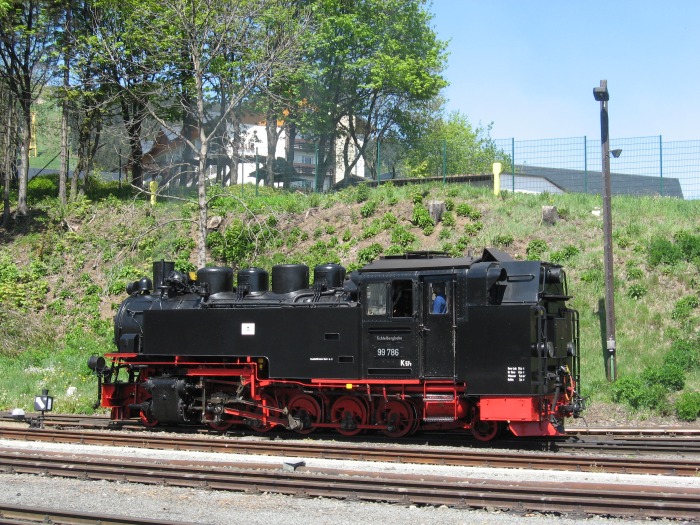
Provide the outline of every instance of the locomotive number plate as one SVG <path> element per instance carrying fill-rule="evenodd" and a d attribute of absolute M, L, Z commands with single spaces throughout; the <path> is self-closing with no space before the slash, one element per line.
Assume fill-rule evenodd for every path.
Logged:
<path fill-rule="evenodd" d="M 399 348 L 376 348 L 376 357 L 381 358 L 400 358 L 401 353 Z"/>

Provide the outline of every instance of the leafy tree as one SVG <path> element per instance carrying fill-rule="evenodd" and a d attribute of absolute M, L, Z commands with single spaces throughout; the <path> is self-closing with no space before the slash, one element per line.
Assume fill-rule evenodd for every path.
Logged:
<path fill-rule="evenodd" d="M 31 121 L 32 106 L 51 76 L 55 59 L 53 53 L 54 41 L 55 13 L 50 3 L 39 0 L 27 0 L 16 2 L 3 2 L 0 6 L 0 72 L 9 90 L 20 108 L 22 120 L 21 127 L 21 167 L 19 181 L 17 216 L 28 214 L 27 197 L 27 188 L 29 168 L 29 150 L 32 137 Z"/>
<path fill-rule="evenodd" d="M 410 154 L 407 161 L 410 166 L 417 166 L 423 164 L 426 175 L 438 176 L 442 174 L 443 161 L 446 160 L 446 174 L 476 174 L 491 173 L 493 162 L 501 162 L 507 165 L 509 161 L 507 156 L 496 147 L 489 134 L 491 126 L 484 128 L 480 126 L 475 128 L 470 124 L 466 116 L 457 111 L 449 114 L 446 120 L 439 118 L 430 123 L 419 137 L 411 142 Z"/>
<path fill-rule="evenodd" d="M 309 43 L 309 62 L 315 68 L 307 81 L 304 94 L 309 100 L 309 109 L 304 118 L 304 128 L 319 139 L 320 171 L 324 174 L 339 149 L 344 161 L 345 175 L 349 174 L 361 156 L 365 155 L 371 138 L 381 138 L 400 123 L 402 114 L 414 103 L 434 97 L 445 84 L 440 75 L 444 62 L 444 43 L 439 41 L 429 25 L 430 15 L 423 8 L 424 2 L 420 0 L 362 0 L 354 2 L 339 0 L 318 0 L 314 7 L 314 27 L 313 36 Z M 346 139 L 340 148 L 335 148 L 335 140 L 342 136 Z"/>

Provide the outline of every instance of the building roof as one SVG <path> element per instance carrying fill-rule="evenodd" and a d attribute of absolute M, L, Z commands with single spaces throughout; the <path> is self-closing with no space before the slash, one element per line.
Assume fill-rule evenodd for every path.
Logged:
<path fill-rule="evenodd" d="M 539 178 L 545 179 L 565 192 L 574 193 L 602 194 L 603 185 L 601 171 L 590 171 L 515 165 L 515 175 Z M 611 195 L 658 195 L 674 197 L 683 199 L 683 193 L 678 178 L 633 175 L 620 173 L 610 173 Z M 503 173 L 501 177 L 506 178 L 511 174 Z"/>

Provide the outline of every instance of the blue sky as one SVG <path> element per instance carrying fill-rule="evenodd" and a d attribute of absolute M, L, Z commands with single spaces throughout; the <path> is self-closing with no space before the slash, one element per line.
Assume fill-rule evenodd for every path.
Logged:
<path fill-rule="evenodd" d="M 457 110 L 466 115 L 473 125 L 494 123 L 490 137 L 522 140 L 585 136 L 600 139 L 599 103 L 594 100 L 592 90 L 604 79 L 608 80 L 610 133 L 611 139 L 663 135 L 664 141 L 700 139 L 700 0 L 668 0 L 664 2 L 641 0 L 550 0 L 433 0 L 428 9 L 435 15 L 432 24 L 441 40 L 450 40 L 448 63 L 444 76 L 451 84 L 446 90 L 449 110 Z"/>

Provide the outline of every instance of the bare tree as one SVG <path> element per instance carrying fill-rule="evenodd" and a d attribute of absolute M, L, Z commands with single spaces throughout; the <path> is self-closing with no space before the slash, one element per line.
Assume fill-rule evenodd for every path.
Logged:
<path fill-rule="evenodd" d="M 292 67 L 301 55 L 295 47 L 305 17 L 299 12 L 291 24 L 289 18 L 289 2 L 282 0 L 166 0 L 156 1 L 146 0 L 139 3 L 138 13 L 131 8 L 132 16 L 149 22 L 142 25 L 141 42 L 149 44 L 148 54 L 158 69 L 150 72 L 159 79 L 145 88 L 145 82 L 137 89 L 127 86 L 130 98 L 143 104 L 146 112 L 194 153 L 197 164 L 198 219 L 197 262 L 200 267 L 206 264 L 206 245 L 208 201 L 207 196 L 209 156 L 211 147 L 242 102 L 257 90 L 265 90 L 265 81 L 273 72 Z M 184 120 L 194 123 L 194 137 L 170 118 L 173 114 L 185 115 Z M 230 90 L 225 97 L 214 97 L 212 91 L 215 86 L 227 86 Z M 225 104 L 216 112 L 212 105 L 221 101 Z M 183 98 L 183 78 L 187 83 L 187 96 Z M 220 80 L 233 77 L 241 80 L 235 83 Z"/>

